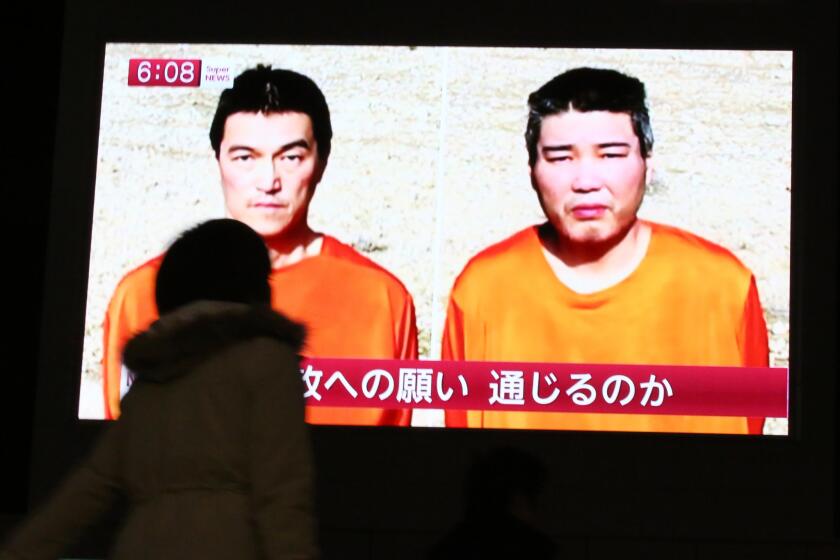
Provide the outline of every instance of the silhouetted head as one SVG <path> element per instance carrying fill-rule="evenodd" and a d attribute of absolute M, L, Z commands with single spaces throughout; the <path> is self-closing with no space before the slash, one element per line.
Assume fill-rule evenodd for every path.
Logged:
<path fill-rule="evenodd" d="M 263 305 L 270 305 L 270 290 L 268 279 L 271 269 L 267 248 L 261 237 L 253 230 L 242 222 L 232 219 L 215 219 L 203 223 L 183 233 L 170 247 L 164 257 L 156 279 L 155 296 L 158 310 L 161 315 L 187 304 L 201 300 L 211 300 Z"/>

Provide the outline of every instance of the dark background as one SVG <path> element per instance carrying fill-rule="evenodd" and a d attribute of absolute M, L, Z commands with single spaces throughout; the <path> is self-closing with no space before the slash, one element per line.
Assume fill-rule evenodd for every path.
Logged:
<path fill-rule="evenodd" d="M 18 516 L 27 510 L 31 440 L 37 374 L 42 294 L 52 178 L 53 148 L 58 95 L 63 15 L 63 5 L 46 5 L 33 2 L 14 2 L 4 7 L 1 16 L 3 53 L 2 84 L 2 104 L 5 123 L 0 153 L 3 199 L 4 289 L 6 296 L 2 342 L 4 360 L 0 407 L 3 476 L 0 480 L 0 515 Z"/>
<path fill-rule="evenodd" d="M 467 44 L 713 48 L 795 48 L 794 189 L 809 189 L 809 195 L 794 197 L 794 289 L 792 311 L 792 357 L 810 377 L 793 387 L 793 403 L 803 411 L 788 440 L 736 441 L 732 439 L 600 434 L 534 435 L 525 439 L 510 434 L 453 432 L 444 442 L 422 430 L 396 436 L 391 432 L 318 430 L 315 450 L 323 475 L 319 498 L 324 526 L 325 550 L 338 558 L 400 558 L 398 542 L 427 540 L 458 516 L 459 488 L 451 473 L 462 473 L 474 452 L 507 440 L 541 455 L 558 478 L 551 492 L 558 518 L 573 520 L 578 507 L 582 522 L 553 529 L 571 542 L 569 558 L 601 558 L 621 549 L 621 556 L 709 558 L 746 557 L 758 550 L 763 558 L 830 558 L 838 540 L 837 383 L 821 382 L 814 375 L 837 376 L 836 339 L 837 287 L 824 279 L 837 279 L 837 2 L 793 2 L 785 0 L 664 0 L 641 3 L 511 3 L 495 8 L 430 3 L 402 6 L 363 2 L 301 7 L 202 3 L 170 4 L 168 18 L 207 22 L 207 28 L 191 27 L 189 41 L 232 39 L 224 26 L 245 29 L 247 17 L 276 20 L 276 25 L 257 24 L 247 42 L 304 42 L 400 44 Z M 36 417 L 36 390 L 43 404 L 73 410 L 75 396 L 50 368 L 51 357 L 39 353 L 42 327 L 55 339 L 58 325 L 78 325 L 82 317 L 70 317 L 84 302 L 61 302 L 44 315 L 42 307 L 52 189 L 64 179 L 52 176 L 64 13 L 60 6 L 16 3 L 1 16 L 4 53 L 2 102 L 7 121 L 2 150 L 6 307 L 3 341 L 4 377 L 0 392 L 3 476 L 0 485 L 0 533 L 29 510 L 30 474 L 37 483 L 32 495 L 41 496 L 80 455 L 99 427 L 87 424 L 68 435 Z M 150 2 L 126 3 L 111 11 L 147 24 L 147 32 L 123 40 L 188 40 L 157 29 Z M 435 505 L 413 493 L 439 482 L 450 499 Z M 385 443 L 379 469 L 361 459 L 349 441 L 371 451 Z M 400 504 L 398 520 L 389 520 L 388 499 Z M 96 76 L 98 61 L 93 60 L 78 80 Z M 748 506 L 742 511 L 732 511 L 733 492 Z M 760 510 L 781 511 L 778 527 Z M 709 474 L 703 481 L 685 481 L 686 472 Z M 86 275 L 82 261 L 70 281 L 73 285 Z M 65 131 L 58 141 L 73 143 L 73 131 Z M 575 462 L 589 470 L 576 480 Z M 828 389 L 832 394 L 813 395 L 808 388 Z M 87 205 L 90 193 L 79 193 L 78 204 Z M 769 481 L 775 481 L 783 489 L 768 493 Z M 77 240 L 85 236 L 72 228 L 66 235 Z M 586 487 L 594 480 L 604 480 L 601 488 Z M 602 504 L 587 503 L 588 496 L 597 496 Z M 73 203 L 65 192 L 59 204 Z M 750 468 L 736 466 L 746 456 Z M 46 371 L 38 378 L 39 362 Z M 60 272 L 73 270 L 66 262 Z M 77 142 L 91 144 L 86 135 Z"/>

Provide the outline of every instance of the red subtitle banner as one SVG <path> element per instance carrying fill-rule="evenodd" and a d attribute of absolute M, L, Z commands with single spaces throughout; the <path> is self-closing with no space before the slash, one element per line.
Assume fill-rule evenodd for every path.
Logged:
<path fill-rule="evenodd" d="M 563 364 L 559 363 L 444 361 L 348 359 L 308 358 L 301 361 L 301 373 L 305 386 L 305 399 L 308 406 L 454 409 L 524 411 L 768 417 L 784 418 L 788 417 L 788 372 L 786 368 L 716 367 L 648 365 Z"/>

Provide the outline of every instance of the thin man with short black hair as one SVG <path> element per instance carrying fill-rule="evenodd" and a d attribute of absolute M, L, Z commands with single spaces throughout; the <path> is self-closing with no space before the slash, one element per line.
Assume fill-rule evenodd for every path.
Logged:
<path fill-rule="evenodd" d="M 313 230 L 308 219 L 309 205 L 326 168 L 331 149 L 332 132 L 329 109 L 323 93 L 310 78 L 290 70 L 261 66 L 241 72 L 230 89 L 223 90 L 210 129 L 210 142 L 217 161 L 227 216 L 242 221 L 256 231 L 268 245 L 271 265 L 272 308 L 307 326 L 310 334 L 303 352 L 307 357 L 354 357 L 416 359 L 418 351 L 415 312 L 412 296 L 394 275 L 333 236 Z M 122 369 L 121 354 L 126 341 L 157 318 L 153 292 L 154 280 L 163 254 L 129 272 L 119 283 L 110 302 L 104 325 L 103 376 L 107 418 L 119 416 L 119 402 L 128 385 L 130 374 Z M 409 425 L 410 409 L 306 407 L 307 421 L 320 424 Z M 359 317 L 364 317 L 364 326 L 359 326 Z"/>
<path fill-rule="evenodd" d="M 653 139 L 642 81 L 610 69 L 577 68 L 558 75 L 528 96 L 529 114 L 525 136 L 532 186 L 548 220 L 519 232 L 475 255 L 460 273 L 451 292 L 442 343 L 442 359 L 619 364 L 656 364 L 765 367 L 769 364 L 767 332 L 754 276 L 730 251 L 686 231 L 637 218 L 651 171 Z M 723 433 L 762 433 L 763 418 L 529 412 L 447 411 L 447 426 L 472 427 Z"/>

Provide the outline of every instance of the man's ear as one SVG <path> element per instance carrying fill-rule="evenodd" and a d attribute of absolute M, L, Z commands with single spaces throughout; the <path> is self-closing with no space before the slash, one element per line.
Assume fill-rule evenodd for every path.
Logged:
<path fill-rule="evenodd" d="M 645 159 L 646 170 L 645 173 L 645 186 L 647 190 L 653 183 L 656 179 L 656 171 L 655 160 L 652 153 L 649 153 Z"/>
<path fill-rule="evenodd" d="M 327 168 L 327 161 L 329 161 L 329 156 L 327 156 L 327 159 L 322 160 L 320 155 L 318 158 L 318 163 L 315 164 L 315 171 L 312 178 L 314 179 L 313 184 L 316 185 L 321 182 L 324 177 L 324 172 Z"/>
<path fill-rule="evenodd" d="M 319 155 L 313 174 L 313 177 L 310 183 L 311 187 L 310 192 L 310 199 L 314 193 L 318 185 L 322 179 L 326 168 L 328 159 L 322 160 Z"/>

